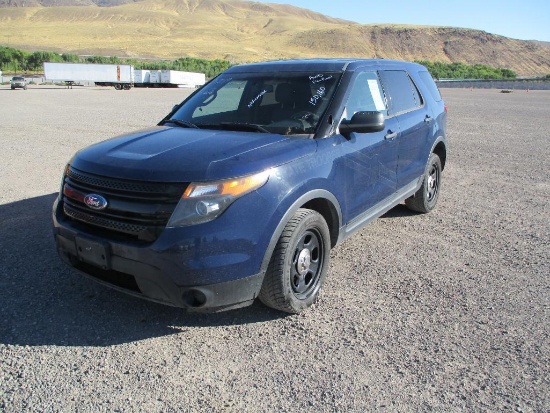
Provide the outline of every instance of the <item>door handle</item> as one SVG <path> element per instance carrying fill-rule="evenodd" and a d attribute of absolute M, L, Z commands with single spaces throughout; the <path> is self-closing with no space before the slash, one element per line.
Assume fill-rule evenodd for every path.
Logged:
<path fill-rule="evenodd" d="M 387 140 L 390 140 L 396 138 L 398 134 L 397 132 L 393 132 L 390 130 L 388 130 L 387 134 L 383 137 Z"/>

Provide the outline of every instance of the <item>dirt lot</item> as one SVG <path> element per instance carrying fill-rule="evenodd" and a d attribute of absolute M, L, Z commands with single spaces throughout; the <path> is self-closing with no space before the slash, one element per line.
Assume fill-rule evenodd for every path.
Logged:
<path fill-rule="evenodd" d="M 333 250 L 330 273 L 319 303 L 301 315 L 287 316 L 268 309 L 258 303 L 244 309 L 214 315 L 198 315 L 136 299 L 95 284 L 67 268 L 56 255 L 51 230 L 51 208 L 64 165 L 76 150 L 99 140 L 153 124 L 188 93 L 184 90 L 121 90 L 94 88 L 57 89 L 30 87 L 28 91 L 0 89 L 0 412 L 114 412 L 199 412 L 248 412 L 483 411 L 549 412 L 550 408 L 549 361 L 550 235 L 550 91 L 501 93 L 497 90 L 442 90 L 449 108 L 449 155 L 438 209 L 427 215 L 416 215 L 399 206 Z"/>

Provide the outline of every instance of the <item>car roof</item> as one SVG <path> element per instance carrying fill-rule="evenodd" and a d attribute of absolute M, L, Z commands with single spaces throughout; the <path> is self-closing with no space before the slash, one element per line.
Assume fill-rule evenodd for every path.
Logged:
<path fill-rule="evenodd" d="M 353 71 L 361 67 L 384 68 L 395 68 L 399 67 L 411 70 L 414 68 L 417 70 L 422 69 L 427 70 L 422 66 L 415 63 L 402 61 L 381 59 L 336 58 L 332 59 L 327 58 L 325 59 L 306 59 L 284 60 L 270 61 L 239 65 L 229 68 L 225 73 L 256 73 L 277 71 L 280 72 L 308 72 L 315 71 L 336 72 Z"/>

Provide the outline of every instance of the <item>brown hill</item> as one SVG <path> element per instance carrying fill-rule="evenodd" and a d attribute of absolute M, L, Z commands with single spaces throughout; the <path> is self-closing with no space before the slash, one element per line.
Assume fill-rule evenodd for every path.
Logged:
<path fill-rule="evenodd" d="M 497 67 L 510 68 L 522 76 L 546 75 L 550 73 L 550 49 L 546 43 L 511 39 L 476 30 L 447 27 L 384 25 L 363 25 L 330 17 L 293 6 L 261 3 L 237 0 L 146 0 L 121 4 L 129 0 L 0 0 L 0 4 L 30 4 L 30 7 L 0 7 L 0 39 L 7 39 L 10 46 L 30 50 L 53 50 L 72 53 L 171 58 L 190 56 L 206 58 L 222 58 L 237 62 L 296 57 L 333 57 L 338 56 L 371 57 L 488 64 Z"/>

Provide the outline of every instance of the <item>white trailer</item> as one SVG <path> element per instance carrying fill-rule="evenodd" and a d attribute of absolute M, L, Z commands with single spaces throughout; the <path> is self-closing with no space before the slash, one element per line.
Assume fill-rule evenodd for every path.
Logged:
<path fill-rule="evenodd" d="M 206 81 L 205 74 L 201 73 L 188 72 L 172 70 L 162 70 L 160 75 L 161 79 L 161 83 L 164 85 L 170 85 L 180 87 L 188 87 L 195 88 L 204 85 Z"/>
<path fill-rule="evenodd" d="M 68 85 L 72 85 L 79 82 L 93 82 L 99 86 L 114 86 L 116 90 L 129 89 L 134 85 L 134 70 L 132 65 L 102 64 L 61 63 L 44 62 L 44 71 L 46 80 L 51 81 L 60 81 L 64 82 Z"/>
<path fill-rule="evenodd" d="M 160 70 L 151 70 L 150 73 L 150 84 L 152 84 L 152 86 L 159 86 L 161 82 L 161 79 Z"/>
<path fill-rule="evenodd" d="M 147 84 L 150 83 L 150 75 L 151 71 L 149 70 L 134 70 L 134 81 L 135 85 Z"/>

